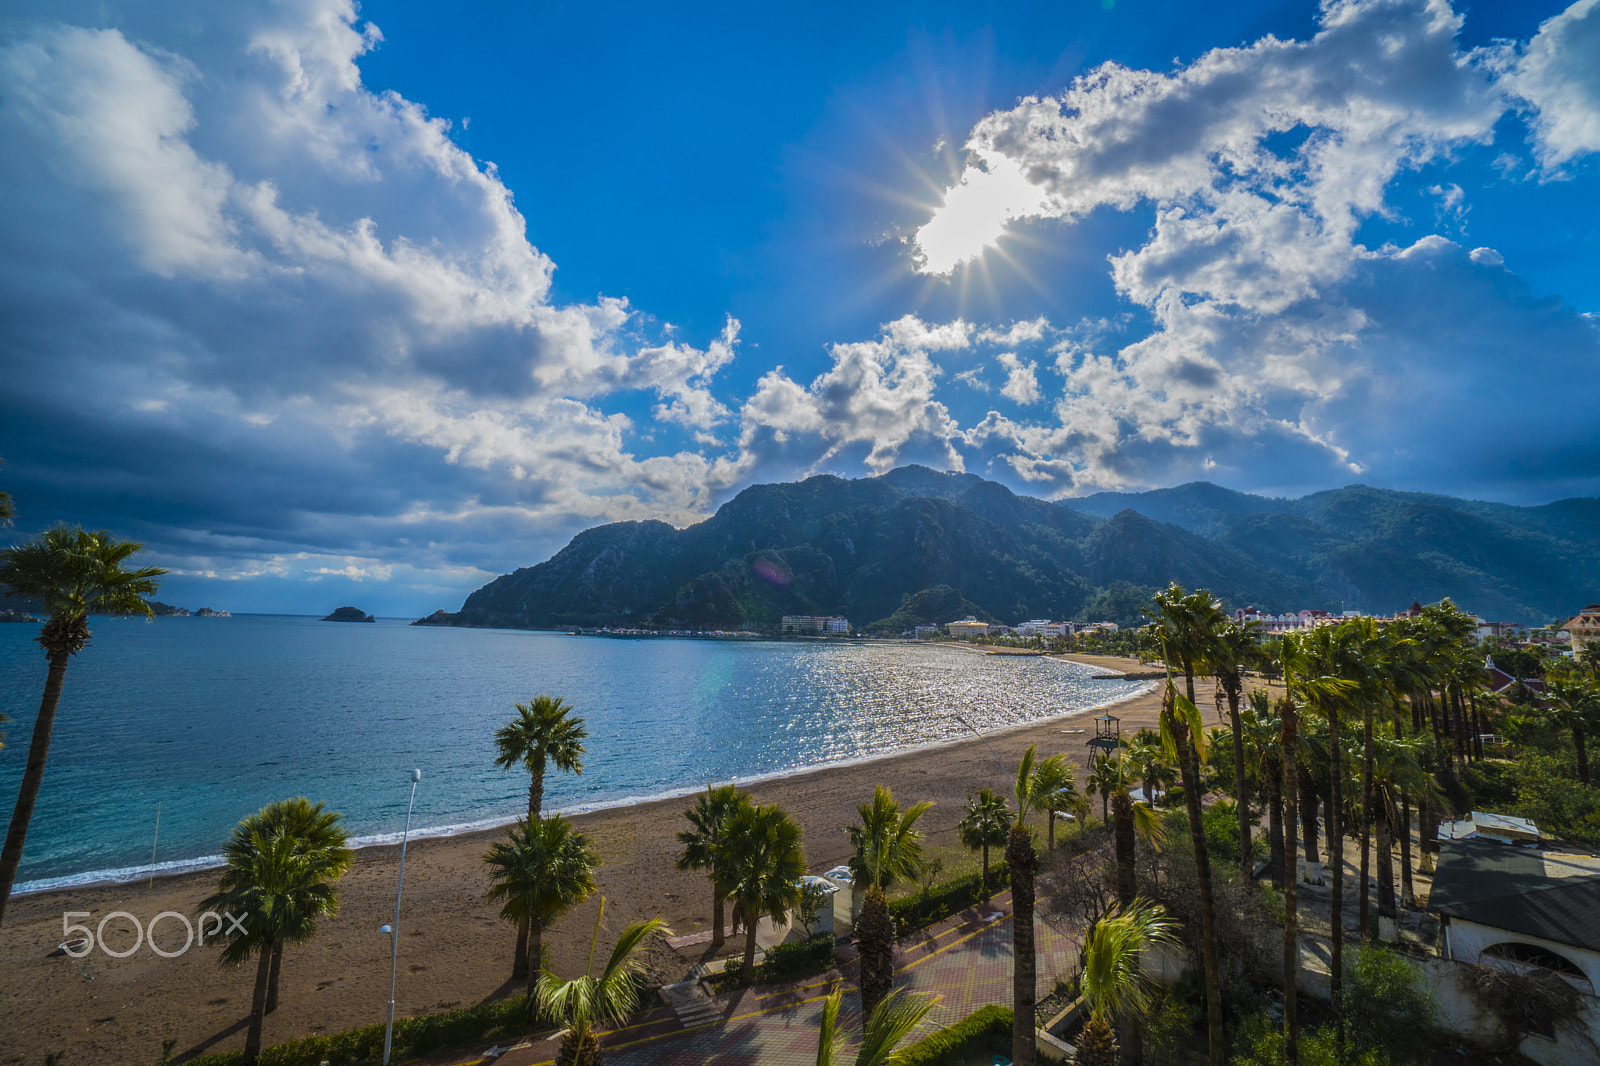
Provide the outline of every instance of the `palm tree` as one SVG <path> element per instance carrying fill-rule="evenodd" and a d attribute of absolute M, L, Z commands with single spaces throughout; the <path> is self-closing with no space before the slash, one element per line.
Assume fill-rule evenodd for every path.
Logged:
<path fill-rule="evenodd" d="M 348 845 L 348 835 L 341 825 L 342 814 L 325 810 L 322 803 L 313 804 L 305 797 L 274 802 L 255 814 L 246 817 L 234 830 L 222 853 L 226 863 L 249 863 L 256 836 L 266 838 L 280 833 L 290 835 L 298 848 L 329 879 L 337 879 L 347 871 L 354 856 Z M 278 1004 L 280 975 L 284 943 L 281 939 L 274 947 L 271 956 L 265 1014 L 274 1012 Z"/>
<path fill-rule="evenodd" d="M 721 854 L 717 863 L 720 890 L 735 903 L 745 930 L 742 982 L 747 986 L 753 982 L 757 927 L 761 918 L 768 917 L 780 924 L 788 920 L 789 912 L 800 902 L 802 891 L 800 882 L 806 870 L 799 825 L 778 805 L 743 805 L 734 810 L 725 823 Z"/>
<path fill-rule="evenodd" d="M 1144 801 L 1153 804 L 1152 785 L 1164 792 L 1174 776 L 1166 761 L 1167 755 L 1162 749 L 1159 736 L 1149 731 L 1143 730 L 1132 739 L 1123 754 L 1128 775 L 1141 783 Z"/>
<path fill-rule="evenodd" d="M 1103 821 L 1110 825 L 1111 819 L 1109 807 L 1111 798 L 1122 779 L 1119 757 L 1103 752 L 1096 752 L 1092 757 L 1085 788 L 1090 792 L 1098 794 L 1102 800 L 1103 810 Z"/>
<path fill-rule="evenodd" d="M 496 766 L 508 770 L 521 766 L 530 774 L 527 820 L 533 824 L 540 819 L 547 763 L 565 772 L 582 774 L 583 741 L 588 735 L 582 719 L 573 715 L 573 709 L 560 698 L 542 695 L 526 704 L 513 704 L 519 715 L 495 733 Z M 529 975 L 529 963 L 527 949 L 529 929 L 525 920 L 519 926 L 513 977 L 520 978 Z"/>
<path fill-rule="evenodd" d="M 494 842 L 483 858 L 492 870 L 486 900 L 502 902 L 500 917 L 529 930 L 526 946 L 528 958 L 527 994 L 532 1005 L 538 971 L 542 968 L 542 936 L 545 926 L 588 898 L 597 888 L 595 872 L 600 862 L 587 837 L 574 832 L 568 820 L 556 814 L 531 823 L 524 817 L 507 828 L 507 840 Z"/>
<path fill-rule="evenodd" d="M 1216 635 L 1226 618 L 1211 593 L 1205 589 L 1189 595 L 1176 581 L 1154 598 L 1154 611 L 1150 611 L 1169 671 L 1161 717 L 1162 742 L 1173 754 L 1181 774 L 1195 860 L 1202 925 L 1202 960 L 1206 991 L 1209 1066 L 1225 1066 L 1226 1050 L 1216 934 L 1215 899 L 1204 832 L 1199 762 L 1204 756 L 1205 735 L 1203 721 L 1193 699 L 1195 671 L 1216 659 L 1217 653 Z M 1170 671 L 1181 667 L 1185 679 L 1186 693 L 1178 693 Z"/>
<path fill-rule="evenodd" d="M 915 877 L 922 865 L 921 835 L 915 824 L 934 804 L 923 800 L 902 812 L 890 789 L 878 785 L 872 803 L 859 805 L 860 824 L 849 827 L 849 835 L 856 852 L 849 861 L 854 886 L 866 886 L 856 930 L 859 940 L 861 997 L 863 1012 L 870 1016 L 874 1008 L 887 996 L 893 983 L 892 955 L 896 934 L 895 923 L 888 909 L 886 890 L 898 881 Z"/>
<path fill-rule="evenodd" d="M 1589 768 L 1587 748 L 1588 736 L 1600 729 L 1600 686 L 1589 680 L 1551 678 L 1547 683 L 1551 699 L 1550 716 L 1555 724 L 1570 730 L 1579 781 L 1585 785 L 1589 784 Z"/>
<path fill-rule="evenodd" d="M 14 811 L 0 856 L 0 924 L 20 865 L 25 840 L 44 774 L 52 730 L 69 659 L 87 646 L 91 635 L 87 620 L 89 613 L 150 616 L 153 612 L 144 598 L 157 592 L 157 578 L 168 571 L 152 567 L 125 569 L 123 564 L 143 546 L 134 542 L 115 540 L 108 531 L 91 532 L 62 525 L 46 531 L 28 541 L 0 551 L 0 590 L 39 600 L 48 616 L 37 639 L 48 658 L 47 676 Z"/>
<path fill-rule="evenodd" d="M 723 829 L 729 816 L 737 809 L 752 804 L 749 795 L 731 784 L 708 787 L 707 792 L 697 798 L 696 805 L 685 810 L 684 815 L 693 828 L 678 833 L 677 838 L 685 848 L 675 864 L 679 870 L 706 870 L 710 876 L 713 898 L 713 926 L 711 946 L 713 951 L 721 947 L 725 939 L 725 898 L 718 887 L 717 865 L 723 837 Z"/>
<path fill-rule="evenodd" d="M 1079 1037 L 1076 1061 L 1080 1066 L 1117 1066 L 1117 1043 L 1111 1021 L 1128 1022 L 1143 1014 L 1150 1001 L 1151 985 L 1141 968 L 1141 958 L 1148 945 L 1176 943 L 1175 924 L 1160 905 L 1140 899 L 1103 916 L 1092 928 L 1084 946 L 1080 989 L 1092 1012 Z"/>
<path fill-rule="evenodd" d="M 1286 834 L 1293 835 L 1293 824 L 1285 825 L 1285 809 L 1282 785 L 1281 724 L 1274 712 L 1269 694 L 1264 690 L 1254 690 L 1248 695 L 1249 707 L 1236 715 L 1243 736 L 1236 737 L 1245 753 L 1246 762 L 1263 784 L 1266 793 L 1265 806 L 1268 818 L 1269 866 L 1273 873 L 1274 884 L 1281 889 L 1284 880 L 1295 877 L 1292 841 L 1286 840 Z M 1251 867 L 1253 856 L 1246 856 L 1245 867 Z"/>
<path fill-rule="evenodd" d="M 1036 769 L 1032 788 L 1047 815 L 1048 845 L 1053 852 L 1054 844 L 1054 827 L 1058 808 L 1065 808 L 1076 817 L 1082 817 L 1082 799 L 1075 784 L 1075 767 L 1063 757 L 1056 760 L 1047 760 Z"/>
<path fill-rule="evenodd" d="M 564 1024 L 557 1062 L 558 1066 L 600 1066 L 603 1060 L 596 1028 L 616 1024 L 638 1007 L 638 987 L 636 976 L 644 964 L 634 955 L 647 938 L 656 933 L 672 934 L 660 918 L 632 923 L 623 931 L 601 972 L 595 975 L 593 968 L 605 900 L 601 897 L 585 973 L 565 982 L 547 971 L 539 975 L 535 989 L 535 1001 L 542 1011 Z"/>
<path fill-rule="evenodd" d="M 225 863 L 217 892 L 199 903 L 200 912 L 212 911 L 239 917 L 239 926 L 230 921 L 223 935 L 226 944 L 219 959 L 222 964 L 239 965 L 254 954 L 259 959 L 244 1053 L 246 1062 L 255 1062 L 260 1053 L 273 958 L 281 942 L 304 943 L 314 937 L 319 919 L 337 914 L 338 896 L 334 882 L 349 865 L 348 849 L 309 849 L 286 828 L 266 833 L 246 830 L 252 819 L 246 819 L 235 831 L 224 854 Z M 288 825 L 293 819 L 272 814 L 270 807 L 254 817 L 262 824 Z"/>
<path fill-rule="evenodd" d="M 898 1060 L 896 1050 L 898 1043 L 917 1026 L 935 1004 L 937 996 L 904 994 L 902 990 L 893 990 L 865 1018 L 862 1039 L 853 1066 L 885 1066 Z M 820 1026 L 816 1066 L 841 1066 L 845 1057 L 840 1054 L 838 1017 L 843 995 L 842 990 L 836 990 L 825 999 Z"/>
<path fill-rule="evenodd" d="M 1061 755 L 1050 756 L 1035 768 L 1036 748 L 1031 744 L 1025 751 L 1017 772 L 1014 787 L 1016 818 L 1009 832 L 1006 855 L 1010 871 L 1013 908 L 1013 1059 L 1017 1066 L 1032 1066 L 1036 1058 L 1035 1021 L 1036 991 L 1036 965 L 1034 925 L 1035 903 L 1034 877 L 1037 867 L 1037 859 L 1027 821 L 1029 814 L 1040 807 L 1044 798 L 1037 790 L 1038 782 L 1054 780 L 1065 760 Z"/>
<path fill-rule="evenodd" d="M 988 787 L 983 787 L 975 800 L 969 794 L 969 803 L 963 806 L 963 817 L 957 825 L 961 843 L 970 850 L 981 850 L 982 867 L 981 872 L 982 898 L 986 904 L 991 899 L 988 879 L 990 847 L 1005 847 L 1013 818 L 1009 806 Z"/>
<path fill-rule="evenodd" d="M 1252 620 L 1241 623 L 1226 623 L 1216 633 L 1216 653 L 1212 660 L 1212 670 L 1217 682 L 1218 700 L 1226 699 L 1232 733 L 1235 790 L 1240 841 L 1241 873 L 1247 880 L 1252 872 L 1252 850 L 1250 844 L 1250 819 L 1244 739 L 1241 729 L 1241 702 L 1246 667 L 1260 656 L 1260 624 Z"/>

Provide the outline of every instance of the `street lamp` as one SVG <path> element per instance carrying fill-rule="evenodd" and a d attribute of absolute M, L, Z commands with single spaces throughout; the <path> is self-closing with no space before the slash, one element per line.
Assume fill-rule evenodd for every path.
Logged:
<path fill-rule="evenodd" d="M 991 755 L 995 758 L 1003 779 L 1006 774 L 1005 768 L 998 755 L 980 731 L 961 715 L 953 712 L 948 712 L 950 716 L 971 730 L 990 752 Z"/>
<path fill-rule="evenodd" d="M 416 789 L 421 777 L 421 769 L 413 769 L 410 773 L 411 788 L 405 827 L 403 834 L 399 873 L 397 884 L 396 907 L 394 924 L 380 927 L 379 933 L 388 933 L 391 937 L 391 985 L 388 1007 L 383 1058 L 383 1066 L 389 1066 L 391 1055 L 393 1023 L 394 1019 L 398 945 L 398 931 L 405 856 Z"/>

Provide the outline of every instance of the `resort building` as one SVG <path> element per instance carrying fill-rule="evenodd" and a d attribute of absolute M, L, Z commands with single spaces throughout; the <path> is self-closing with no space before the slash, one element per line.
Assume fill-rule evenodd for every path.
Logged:
<path fill-rule="evenodd" d="M 915 627 L 914 634 L 917 639 L 930 639 L 938 635 L 940 630 L 940 626 L 930 623 L 923 623 Z"/>
<path fill-rule="evenodd" d="M 850 627 L 847 619 L 834 616 L 782 616 L 781 632 L 786 635 L 841 635 L 849 633 Z"/>
<path fill-rule="evenodd" d="M 1562 628 L 1570 634 L 1572 651 L 1575 657 L 1581 657 L 1587 647 L 1600 646 L 1600 603 L 1588 605 L 1577 615 L 1567 621 Z"/>
<path fill-rule="evenodd" d="M 1018 636 L 1027 637 L 1039 636 L 1044 637 L 1061 637 L 1072 631 L 1072 624 L 1063 622 L 1054 622 L 1046 620 L 1031 620 L 1014 627 L 1013 630 Z"/>
<path fill-rule="evenodd" d="M 978 622 L 973 616 L 963 619 L 950 622 L 945 626 L 951 637 L 958 639 L 965 639 L 977 636 L 986 636 L 995 630 L 1004 631 L 1006 627 L 1000 626 L 991 626 L 986 623 Z"/>

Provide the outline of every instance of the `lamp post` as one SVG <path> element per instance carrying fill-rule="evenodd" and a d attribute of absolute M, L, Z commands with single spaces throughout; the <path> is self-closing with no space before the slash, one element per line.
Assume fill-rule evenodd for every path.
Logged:
<path fill-rule="evenodd" d="M 394 924 L 382 926 L 379 931 L 388 933 L 391 937 L 391 986 L 388 1006 L 383 1058 L 383 1066 L 389 1066 L 391 1055 L 397 969 L 398 934 L 405 856 L 409 833 L 409 826 L 414 805 L 416 789 L 421 777 L 421 769 L 413 769 L 410 773 L 411 788 L 405 827 L 403 834 L 399 873 L 397 884 L 396 907 Z"/>
<path fill-rule="evenodd" d="M 961 715 L 950 711 L 949 716 L 966 726 L 985 746 L 996 760 L 1003 779 L 1006 774 L 1004 765 L 997 754 L 984 736 L 965 718 Z"/>

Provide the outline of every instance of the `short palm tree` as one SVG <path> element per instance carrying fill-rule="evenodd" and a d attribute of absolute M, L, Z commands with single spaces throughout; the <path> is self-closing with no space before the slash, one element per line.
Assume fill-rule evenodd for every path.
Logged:
<path fill-rule="evenodd" d="M 936 1003 L 936 996 L 907 994 L 900 990 L 893 990 L 885 997 L 864 1020 L 862 1039 L 853 1062 L 855 1066 L 890 1066 L 898 1060 L 897 1046 L 921 1021 Z M 838 1020 L 843 994 L 842 990 L 837 990 L 825 999 L 820 1026 L 816 1066 L 841 1066 L 847 1059 L 839 1045 L 841 1034 Z"/>
<path fill-rule="evenodd" d="M 483 859 L 491 869 L 491 885 L 484 898 L 502 903 L 500 917 L 527 928 L 527 991 L 531 1002 L 542 957 L 542 936 L 545 926 L 588 898 L 596 890 L 595 872 L 600 862 L 587 837 L 573 831 L 571 822 L 557 814 L 531 823 L 523 817 L 507 829 L 507 839 L 493 843 Z"/>
<path fill-rule="evenodd" d="M 1007 804 L 988 787 L 983 787 L 975 799 L 969 796 L 969 802 L 962 807 L 963 816 L 958 825 L 958 832 L 962 844 L 970 850 L 981 850 L 981 875 L 982 897 L 986 904 L 990 899 L 989 874 L 989 856 L 991 847 L 1002 848 L 1006 846 L 1012 821 L 1012 814 Z"/>
<path fill-rule="evenodd" d="M 243 822 L 230 840 L 217 892 L 201 902 L 198 909 L 238 917 L 239 925 L 230 920 L 222 934 L 225 943 L 219 962 L 238 966 L 253 955 L 259 959 L 244 1052 L 246 1062 L 255 1062 L 260 1053 L 273 956 L 282 942 L 303 943 L 315 937 L 319 920 L 337 914 L 338 896 L 334 882 L 348 866 L 348 852 L 310 850 L 288 829 L 246 834 Z M 264 810 L 257 818 L 264 824 L 273 821 Z"/>
<path fill-rule="evenodd" d="M 548 972 L 540 973 L 535 990 L 535 1000 L 540 1009 L 564 1025 L 556 1066 L 599 1066 L 603 1062 L 597 1028 L 618 1023 L 638 1006 L 637 974 L 643 965 L 635 954 L 649 937 L 658 932 L 671 935 L 661 918 L 631 923 L 621 934 L 600 974 L 593 971 L 605 900 L 601 899 L 584 975 L 565 981 Z"/>
<path fill-rule="evenodd" d="M 1151 983 L 1142 971 L 1141 958 L 1147 946 L 1175 942 L 1176 925 L 1160 906 L 1141 899 L 1101 918 L 1091 930 L 1083 950 L 1083 968 L 1080 979 L 1080 989 L 1092 1012 L 1076 1046 L 1078 1066 L 1117 1066 L 1117 1044 L 1111 1020 L 1131 1020 L 1144 1013 L 1150 1001 Z"/>
<path fill-rule="evenodd" d="M 1085 805 L 1075 783 L 1075 767 L 1063 757 L 1055 760 L 1047 760 L 1036 768 L 1032 788 L 1046 814 L 1048 846 L 1053 852 L 1054 844 L 1054 829 L 1058 810 L 1064 810 L 1081 819 Z"/>
<path fill-rule="evenodd" d="M 353 856 L 348 844 L 348 835 L 340 823 L 343 815 L 323 809 L 325 805 L 301 797 L 272 803 L 255 814 L 248 816 L 237 825 L 223 851 L 224 863 L 248 862 L 258 836 L 265 838 L 282 833 L 290 836 L 300 851 L 329 879 L 338 879 L 349 869 Z M 273 1013 L 278 1005 L 281 967 L 285 941 L 279 940 L 272 950 L 265 1013 Z"/>
<path fill-rule="evenodd" d="M 519 715 L 496 732 L 496 766 L 508 770 L 522 766 L 530 775 L 527 818 L 530 823 L 540 820 L 547 764 L 566 772 L 581 774 L 585 740 L 588 734 L 581 718 L 574 715 L 572 708 L 559 698 L 542 694 L 526 704 L 513 704 Z M 514 976 L 520 978 L 528 975 L 528 927 L 525 921 L 519 927 Z"/>
<path fill-rule="evenodd" d="M 725 898 L 719 888 L 717 865 L 726 821 L 739 807 L 752 805 L 749 795 L 732 784 L 709 787 L 706 793 L 698 797 L 694 806 L 683 812 L 693 828 L 678 832 L 677 839 L 685 848 L 675 864 L 679 870 L 705 870 L 710 876 L 713 897 L 712 938 L 711 944 L 713 952 L 723 944 L 725 937 Z"/>
<path fill-rule="evenodd" d="M 860 824 L 849 827 L 850 839 L 856 850 L 849 863 L 855 887 L 866 886 L 860 916 L 856 924 L 861 964 L 860 981 L 863 1012 L 868 1015 L 889 992 L 893 982 L 892 955 L 897 930 L 888 908 L 886 890 L 898 881 L 915 877 L 922 865 L 921 835 L 915 824 L 934 804 L 921 801 L 902 812 L 890 789 L 878 785 L 872 803 L 859 805 Z"/>
<path fill-rule="evenodd" d="M 108 531 L 91 532 L 62 525 L 52 528 L 23 543 L 0 551 L 0 590 L 39 600 L 48 616 L 37 639 L 47 656 L 47 677 L 16 802 L 0 858 L 0 924 L 16 877 L 33 811 L 42 784 L 54 721 L 69 659 L 87 646 L 91 635 L 87 619 L 91 613 L 150 616 L 153 612 L 145 598 L 157 592 L 157 578 L 167 572 L 157 567 L 125 569 L 126 560 L 143 548 L 139 543 L 115 540 Z"/>
<path fill-rule="evenodd" d="M 736 904 L 745 929 L 742 981 L 748 987 L 754 980 L 757 925 L 763 917 L 771 917 L 775 923 L 787 922 L 790 911 L 800 903 L 805 866 L 801 827 L 778 805 L 752 805 L 739 806 L 727 819 L 717 864 L 720 890 Z"/>
<path fill-rule="evenodd" d="M 1089 792 L 1099 795 L 1102 800 L 1103 820 L 1110 825 L 1111 817 L 1109 807 L 1111 797 L 1123 780 L 1120 756 L 1097 751 L 1092 757 L 1086 787 Z"/>

